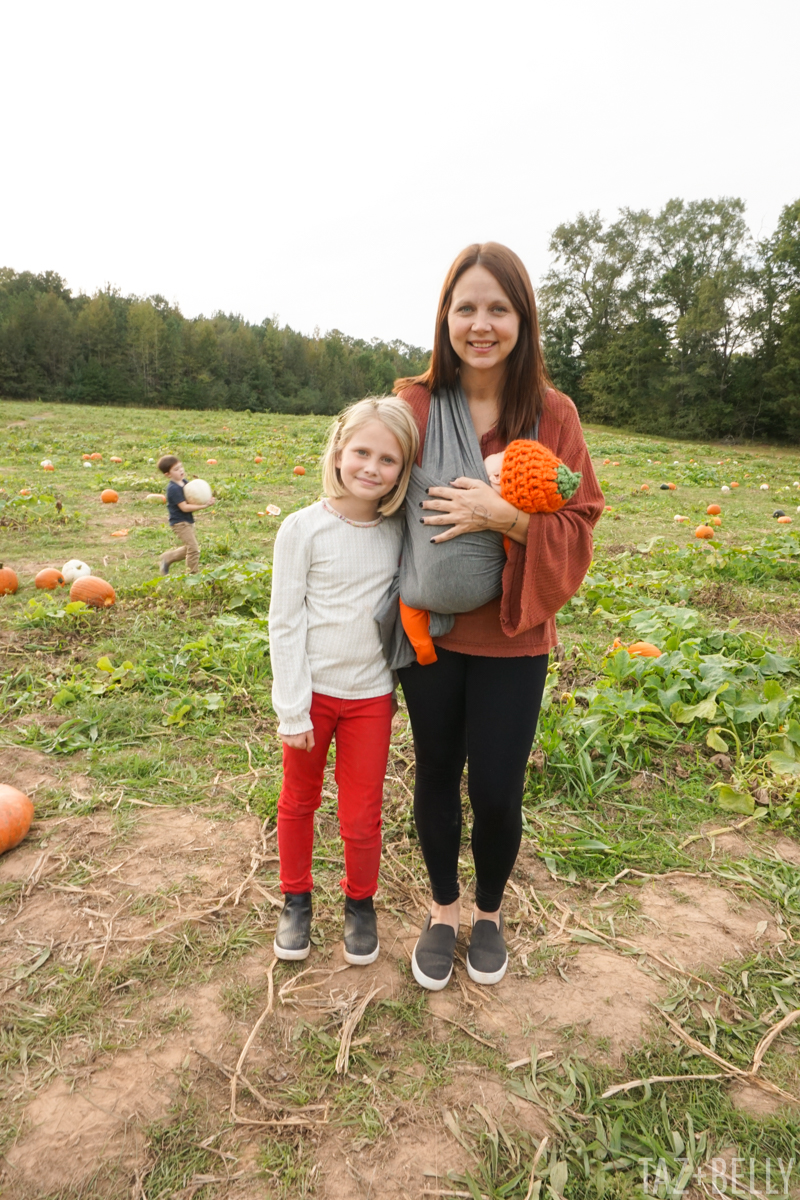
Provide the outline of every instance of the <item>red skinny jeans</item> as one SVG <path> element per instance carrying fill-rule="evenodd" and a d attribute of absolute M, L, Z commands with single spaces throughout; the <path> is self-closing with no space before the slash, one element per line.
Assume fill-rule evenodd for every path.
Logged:
<path fill-rule="evenodd" d="M 310 752 L 283 746 L 283 782 L 278 804 L 278 836 L 281 892 L 295 894 L 313 890 L 312 868 L 314 814 L 320 805 L 324 771 L 331 739 L 336 738 L 335 778 L 338 786 L 338 815 L 344 847 L 345 877 L 340 883 L 347 896 L 357 900 L 373 896 L 376 891 L 381 851 L 381 809 L 391 731 L 391 694 L 362 700 L 345 700 L 313 692 L 310 714 L 316 743 Z"/>

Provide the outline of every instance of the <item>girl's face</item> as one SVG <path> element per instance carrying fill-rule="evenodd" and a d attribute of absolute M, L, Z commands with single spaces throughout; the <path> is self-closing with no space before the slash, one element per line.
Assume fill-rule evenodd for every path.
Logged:
<path fill-rule="evenodd" d="M 335 454 L 335 463 L 340 473 L 342 484 L 348 493 L 359 500 L 374 500 L 376 504 L 393 489 L 403 469 L 403 459 L 401 447 L 395 435 L 379 420 L 373 419 L 358 427 L 348 440 Z"/>
<path fill-rule="evenodd" d="M 448 315 L 448 327 L 451 344 L 461 363 L 477 370 L 487 370 L 498 367 L 514 349 L 519 335 L 520 320 L 508 297 L 494 276 L 483 265 L 475 265 L 464 272 L 455 285 Z"/>

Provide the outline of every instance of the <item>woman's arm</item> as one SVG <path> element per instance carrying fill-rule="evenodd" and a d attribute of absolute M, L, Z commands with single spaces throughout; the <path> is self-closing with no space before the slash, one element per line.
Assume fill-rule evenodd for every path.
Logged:
<path fill-rule="evenodd" d="M 432 542 L 439 543 L 457 537 L 465 533 L 483 530 L 498 531 L 523 546 L 527 541 L 530 515 L 516 508 L 498 494 L 485 482 L 460 476 L 447 487 L 433 487 L 429 489 L 430 499 L 423 502 L 422 507 L 427 514 L 420 519 L 428 526 L 453 525 L 449 529 L 432 537 Z"/>
<path fill-rule="evenodd" d="M 540 428 L 540 440 L 573 470 L 582 473 L 581 485 L 571 499 L 556 513 L 535 513 L 531 515 L 526 546 L 511 545 L 504 573 L 501 607 L 501 623 L 504 633 L 511 637 L 540 625 L 552 618 L 579 588 L 590 565 L 593 552 L 593 528 L 603 511 L 604 499 L 594 471 L 575 407 L 568 398 L 557 395 L 543 415 Z"/>

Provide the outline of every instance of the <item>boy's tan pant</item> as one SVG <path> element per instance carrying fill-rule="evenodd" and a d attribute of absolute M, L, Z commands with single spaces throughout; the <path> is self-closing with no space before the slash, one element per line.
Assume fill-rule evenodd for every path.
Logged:
<path fill-rule="evenodd" d="M 199 547 L 196 536 L 194 523 L 178 522 L 170 527 L 182 544 L 174 549 L 165 551 L 161 556 L 160 562 L 170 564 L 186 557 L 188 573 L 193 574 L 198 573 L 200 558 Z"/>

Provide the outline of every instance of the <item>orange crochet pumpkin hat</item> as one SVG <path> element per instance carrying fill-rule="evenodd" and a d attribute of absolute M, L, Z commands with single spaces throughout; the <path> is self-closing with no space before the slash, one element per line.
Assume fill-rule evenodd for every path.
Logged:
<path fill-rule="evenodd" d="M 501 495 L 515 507 L 527 513 L 542 512 L 556 513 L 574 494 L 581 483 L 581 473 L 573 471 L 539 441 L 521 440 L 512 441 L 505 450 L 500 478 Z"/>

